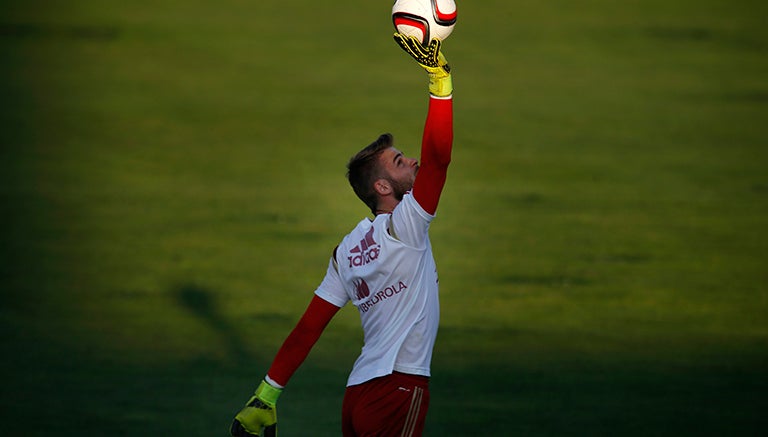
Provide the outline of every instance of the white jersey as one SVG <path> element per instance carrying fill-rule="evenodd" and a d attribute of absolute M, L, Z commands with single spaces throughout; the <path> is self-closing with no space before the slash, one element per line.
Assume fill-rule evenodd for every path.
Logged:
<path fill-rule="evenodd" d="M 348 379 L 348 386 L 360 384 L 374 378 L 390 374 L 394 371 L 411 374 L 429 376 L 432 352 L 437 332 L 439 319 L 438 278 L 428 234 L 429 225 L 434 217 L 424 210 L 408 192 L 391 214 L 378 215 L 374 220 L 364 219 L 342 240 L 329 264 L 327 274 L 314 294 L 340 308 L 350 301 L 359 310 L 364 336 L 364 345 Z"/>

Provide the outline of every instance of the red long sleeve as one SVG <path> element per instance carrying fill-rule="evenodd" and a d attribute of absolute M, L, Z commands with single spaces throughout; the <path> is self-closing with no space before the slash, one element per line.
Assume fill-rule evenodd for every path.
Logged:
<path fill-rule="evenodd" d="M 450 163 L 453 139 L 453 103 L 452 98 L 438 98 L 430 97 L 429 107 L 422 140 L 420 167 L 413 188 L 414 197 L 426 212 L 434 214 L 437 208 L 440 196 L 446 180 L 448 167 Z"/>
<path fill-rule="evenodd" d="M 293 374 L 303 362 L 327 325 L 340 308 L 315 295 L 311 301 L 307 309 L 293 330 L 286 339 L 275 357 L 267 375 L 274 381 L 283 386 L 287 384 Z"/>

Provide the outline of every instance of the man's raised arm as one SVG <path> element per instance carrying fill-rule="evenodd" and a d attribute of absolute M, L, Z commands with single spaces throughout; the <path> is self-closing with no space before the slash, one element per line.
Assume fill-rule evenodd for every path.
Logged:
<path fill-rule="evenodd" d="M 441 40 L 433 39 L 428 46 L 424 46 L 415 38 L 396 33 L 394 37 L 396 42 L 427 71 L 429 78 L 429 90 L 430 94 L 429 107 L 422 140 L 420 167 L 413 188 L 414 197 L 424 210 L 430 214 L 435 214 L 447 175 L 447 169 L 450 162 L 453 138 L 453 118 L 452 81 L 450 68 L 441 50 Z"/>

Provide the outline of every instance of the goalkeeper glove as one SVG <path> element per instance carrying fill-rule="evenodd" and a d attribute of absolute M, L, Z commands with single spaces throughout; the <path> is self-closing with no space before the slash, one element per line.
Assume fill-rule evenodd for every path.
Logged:
<path fill-rule="evenodd" d="M 440 50 L 442 41 L 434 37 L 427 46 L 422 45 L 418 38 L 411 36 L 407 36 L 396 32 L 393 37 L 403 50 L 416 60 L 419 65 L 426 70 L 429 76 L 429 90 L 432 95 L 439 97 L 446 97 L 451 95 L 453 90 L 450 69 L 446 59 Z"/>
<path fill-rule="evenodd" d="M 246 405 L 236 416 L 230 429 L 231 435 L 235 437 L 246 437 L 259 436 L 263 427 L 264 433 L 264 437 L 275 437 L 277 433 L 277 423 L 276 402 L 282 390 L 274 387 L 265 381 L 262 381 Z"/>

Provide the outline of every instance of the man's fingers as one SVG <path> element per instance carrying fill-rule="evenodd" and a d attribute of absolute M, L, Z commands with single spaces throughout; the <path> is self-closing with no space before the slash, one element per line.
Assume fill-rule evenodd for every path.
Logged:
<path fill-rule="evenodd" d="M 424 57 L 428 56 L 429 52 L 428 53 L 428 48 L 424 47 L 419 40 L 414 37 L 410 37 L 409 43 L 415 53 L 416 51 L 420 57 Z"/>
<path fill-rule="evenodd" d="M 442 44 L 441 40 L 435 38 L 430 41 L 429 47 L 429 52 L 436 67 L 438 63 L 441 45 Z"/>
<path fill-rule="evenodd" d="M 401 48 L 407 52 L 411 52 L 410 51 L 409 47 L 408 47 L 404 36 L 398 33 L 394 34 L 394 38 L 397 43 Z"/>
<path fill-rule="evenodd" d="M 247 435 L 242 425 L 238 420 L 234 420 L 231 426 L 230 430 L 230 434 L 235 437 L 246 437 Z"/>
<path fill-rule="evenodd" d="M 394 37 L 396 41 L 401 47 L 412 55 L 412 56 L 422 58 L 428 55 L 428 48 L 424 47 L 419 41 L 419 40 L 412 36 L 407 36 L 399 33 L 395 33 Z"/>
<path fill-rule="evenodd" d="M 395 34 L 395 40 L 400 46 L 404 50 L 408 53 L 413 57 L 417 57 L 419 54 L 417 51 L 416 47 L 414 47 L 413 42 L 410 37 L 400 34 Z"/>
<path fill-rule="evenodd" d="M 428 45 L 429 51 L 434 53 L 438 53 L 440 50 L 442 42 L 441 40 L 437 38 L 433 38 Z"/>

